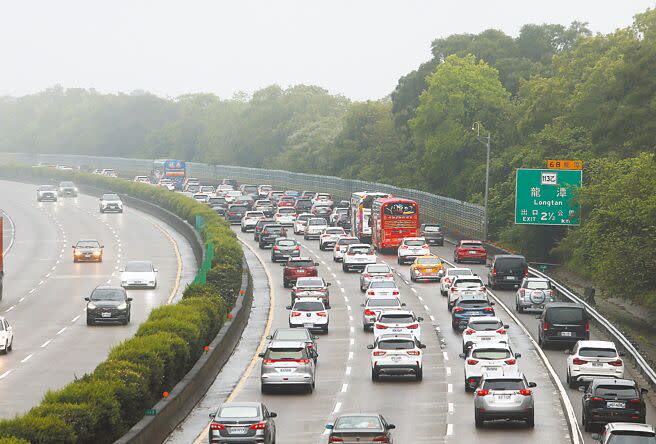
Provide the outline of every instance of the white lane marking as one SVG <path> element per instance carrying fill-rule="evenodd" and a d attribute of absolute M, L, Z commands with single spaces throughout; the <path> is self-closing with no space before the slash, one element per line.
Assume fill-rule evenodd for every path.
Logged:
<path fill-rule="evenodd" d="M 346 383 L 345 382 L 342 386 L 341 392 L 344 393 L 348 390 L 348 384 Z"/>
<path fill-rule="evenodd" d="M 447 427 L 446 435 L 448 436 L 452 436 L 453 434 L 454 429 L 453 424 L 448 424 Z"/>
<path fill-rule="evenodd" d="M 353 360 L 354 356 L 354 352 L 349 352 L 348 356 L 348 360 Z"/>
<path fill-rule="evenodd" d="M 426 305 L 424 305 L 425 310 L 428 312 L 430 312 L 430 310 L 428 306 Z"/>
<path fill-rule="evenodd" d="M 348 297 L 344 296 L 345 303 L 346 302 L 350 301 L 349 300 Z"/>
<path fill-rule="evenodd" d="M 31 353 L 22 360 L 19 362 L 23 363 L 27 362 L 34 354 L 35 353 Z"/>
<path fill-rule="evenodd" d="M 346 375 L 350 375 L 351 373 L 351 367 L 349 366 L 347 366 L 345 372 Z"/>
<path fill-rule="evenodd" d="M 342 284 L 340 280 L 336 280 L 336 282 L 340 287 Z"/>
<path fill-rule="evenodd" d="M 44 282 L 42 279 L 38 284 L 38 285 L 42 285 Z"/>
<path fill-rule="evenodd" d="M 413 286 L 411 289 L 412 292 L 417 293 L 417 291 Z"/>
<path fill-rule="evenodd" d="M 323 260 L 319 261 L 324 265 L 326 265 L 326 262 Z"/>
<path fill-rule="evenodd" d="M 353 334 L 354 332 L 354 328 L 352 325 L 350 328 L 350 333 Z"/>
<path fill-rule="evenodd" d="M 340 287 L 340 291 L 343 293 L 345 293 L 345 289 Z"/>
<path fill-rule="evenodd" d="M 48 273 L 44 276 L 47 278 L 49 278 L 51 275 L 51 273 Z"/>
<path fill-rule="evenodd" d="M 338 276 L 333 272 L 332 274 L 333 278 L 336 278 Z"/>
<path fill-rule="evenodd" d="M 350 345 L 353 346 L 355 342 L 354 338 L 350 338 Z"/>
<path fill-rule="evenodd" d="M 13 370 L 8 370 L 4 372 L 4 373 L 0 375 L 0 380 L 3 379 L 10 374 Z"/>
<path fill-rule="evenodd" d="M 109 279 L 108 281 L 107 279 L 107 284 L 110 284 L 111 283 L 111 279 Z"/>
<path fill-rule="evenodd" d="M 445 361 L 448 360 L 449 360 L 448 354 L 445 350 L 443 353 L 443 357 Z"/>
<path fill-rule="evenodd" d="M 419 296 L 418 295 L 418 299 L 422 302 L 423 302 L 423 297 Z"/>
<path fill-rule="evenodd" d="M 28 293 L 29 294 L 31 294 L 35 292 L 37 290 L 35 288 L 31 289 Z"/>
<path fill-rule="evenodd" d="M 327 270 L 331 272 L 332 272 L 332 268 L 329 266 L 327 266 Z M 334 278 L 336 275 L 335 276 L 333 272 Z"/>
<path fill-rule="evenodd" d="M 314 252 L 311 248 L 307 247 L 306 247 L 308 251 L 314 254 Z"/>
<path fill-rule="evenodd" d="M 448 412 L 449 414 L 453 414 L 454 410 L 454 404 L 452 403 L 448 403 Z"/>
<path fill-rule="evenodd" d="M 64 327 L 58 331 L 57 334 L 58 335 L 62 334 L 67 328 L 68 327 Z"/>
<path fill-rule="evenodd" d="M 52 340 L 47 340 L 47 341 L 43 343 L 40 347 L 43 348 L 47 346 L 51 343 Z"/>
<path fill-rule="evenodd" d="M 51 269 L 53 272 L 56 268 L 56 266 L 53 266 Z"/>
<path fill-rule="evenodd" d="M 349 305 L 347 305 L 347 310 L 350 311 L 351 311 L 351 306 Z"/>
<path fill-rule="evenodd" d="M 15 307 L 15 305 L 10 307 L 6 310 L 4 311 L 7 312 L 8 312 L 14 309 Z"/>
<path fill-rule="evenodd" d="M 333 412 L 334 413 L 338 413 L 340 411 L 342 404 L 341 402 L 337 402 L 334 407 Z"/>
<path fill-rule="evenodd" d="M 451 367 L 445 367 L 447 377 L 448 376 L 452 375 L 451 374 Z"/>
<path fill-rule="evenodd" d="M 448 393 L 452 393 L 453 391 L 453 386 L 452 384 L 448 384 L 447 389 Z"/>
<path fill-rule="evenodd" d="M 349 315 L 349 321 L 353 322 L 351 321 L 353 321 L 353 316 L 351 315 Z"/>
<path fill-rule="evenodd" d="M 18 302 L 19 302 L 19 303 L 24 301 L 25 299 L 25 297 L 21 297 L 23 298 L 20 298 Z"/>
<path fill-rule="evenodd" d="M 71 320 L 71 323 L 75 323 L 80 317 L 80 315 L 77 316 Z"/>
<path fill-rule="evenodd" d="M 430 318 L 432 322 L 435 322 L 435 317 L 433 315 L 429 315 Z"/>

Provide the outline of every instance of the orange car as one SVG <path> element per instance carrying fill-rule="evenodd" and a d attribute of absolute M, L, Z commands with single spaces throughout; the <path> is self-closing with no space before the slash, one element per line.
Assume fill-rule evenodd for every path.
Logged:
<path fill-rule="evenodd" d="M 444 266 L 440 258 L 434 255 L 426 255 L 417 257 L 410 267 L 410 272 L 411 280 L 414 282 L 422 280 L 433 280 L 440 281 L 444 273 Z"/>

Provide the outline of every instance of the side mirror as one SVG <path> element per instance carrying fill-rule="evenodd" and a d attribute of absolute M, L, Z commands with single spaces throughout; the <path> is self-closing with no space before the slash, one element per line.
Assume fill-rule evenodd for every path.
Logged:
<path fill-rule="evenodd" d="M 533 388 L 537 387 L 537 384 L 534 382 L 529 382 L 528 385 L 529 388 Z"/>
<path fill-rule="evenodd" d="M 563 353 L 567 355 L 572 355 L 572 350 L 568 349 L 565 349 Z"/>
<path fill-rule="evenodd" d="M 406 303 L 401 303 L 401 306 L 406 306 Z"/>
<path fill-rule="evenodd" d="M 640 392 L 642 396 L 643 395 L 644 395 L 648 393 L 649 391 L 649 390 L 645 388 L 641 388 Z"/>
<path fill-rule="evenodd" d="M 277 413 L 275 412 L 270 412 L 269 415 L 270 418 L 275 418 L 277 417 Z"/>
<path fill-rule="evenodd" d="M 282 267 L 285 267 L 286 264 L 284 263 L 280 263 L 281 268 Z"/>
<path fill-rule="evenodd" d="M 260 352 L 262 353 L 258 353 L 258 357 L 263 358 L 264 358 L 265 354 L 266 353 Z"/>
<path fill-rule="evenodd" d="M 212 419 L 216 416 L 215 415 L 214 413 L 209 413 L 209 418 Z"/>
<path fill-rule="evenodd" d="M 489 302 L 491 306 L 494 306 L 495 304 L 495 302 L 493 301 L 491 301 Z"/>
<path fill-rule="evenodd" d="M 130 302 L 134 299 L 131 297 L 129 297 L 125 299 L 129 302 Z"/>
<path fill-rule="evenodd" d="M 328 424 L 326 424 L 325 428 L 329 430 L 332 430 L 334 428 L 334 424 L 330 423 Z"/>
<path fill-rule="evenodd" d="M 601 442 L 601 435 L 598 433 L 592 433 L 591 435 L 591 439 Z"/>
<path fill-rule="evenodd" d="M 466 358 L 466 354 L 464 353 L 460 353 L 459 356 L 460 358 L 464 359 Z"/>
<path fill-rule="evenodd" d="M 516 360 L 518 358 L 521 358 L 522 355 L 520 353 L 516 353 L 515 356 Z"/>
<path fill-rule="evenodd" d="M 370 344 L 368 346 L 367 344 L 367 349 L 371 350 L 374 349 L 374 345 Z"/>
<path fill-rule="evenodd" d="M 424 321 L 423 317 L 417 317 L 417 321 L 420 322 Z"/>
<path fill-rule="evenodd" d="M 86 301 L 90 301 L 90 298 L 89 297 L 85 297 L 84 300 Z"/>
<path fill-rule="evenodd" d="M 509 329 L 510 327 L 510 325 L 506 324 L 504 324 L 504 329 Z"/>
<path fill-rule="evenodd" d="M 319 262 L 314 262 L 314 266 L 319 266 Z"/>
<path fill-rule="evenodd" d="M 267 337 L 266 335 L 266 339 L 270 340 L 274 338 L 273 337 L 272 335 L 268 335 Z"/>
<path fill-rule="evenodd" d="M 311 339 L 316 340 L 320 338 L 316 335 L 315 335 L 311 337 L 313 338 Z"/>
<path fill-rule="evenodd" d="M 541 315 L 537 315 L 536 314 L 535 319 L 539 319 L 537 320 L 541 319 Z"/>
<path fill-rule="evenodd" d="M 359 305 L 362 307 L 365 307 L 365 304 L 363 303 Z"/>
<path fill-rule="evenodd" d="M 620 357 L 625 357 L 626 355 L 626 353 L 624 352 L 620 352 L 618 353 Z"/>
<path fill-rule="evenodd" d="M 75 248 L 75 245 L 71 245 L 71 248 Z"/>
<path fill-rule="evenodd" d="M 125 269 L 122 268 L 118 271 L 122 272 L 125 272 Z"/>
<path fill-rule="evenodd" d="M 290 305 L 288 306 L 286 306 L 287 311 L 288 310 L 291 310 L 292 308 L 292 306 Z"/>
<path fill-rule="evenodd" d="M 327 285 L 325 286 L 329 287 L 333 284 L 329 282 L 325 284 Z"/>
<path fill-rule="evenodd" d="M 421 349 L 425 349 L 426 347 L 426 345 L 424 344 L 419 344 L 419 348 Z"/>
<path fill-rule="evenodd" d="M 578 392 L 579 391 L 583 393 L 586 391 L 586 387 L 582 386 L 579 386 L 578 388 Z"/>
<path fill-rule="evenodd" d="M 396 428 L 394 424 L 388 424 L 386 428 L 389 430 L 391 429 L 395 429 Z"/>
<path fill-rule="evenodd" d="M 104 248 L 104 245 L 101 245 L 100 248 Z"/>

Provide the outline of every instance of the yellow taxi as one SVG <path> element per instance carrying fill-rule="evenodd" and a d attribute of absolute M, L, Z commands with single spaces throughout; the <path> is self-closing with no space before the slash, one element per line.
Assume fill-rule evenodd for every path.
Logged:
<path fill-rule="evenodd" d="M 425 255 L 423 256 L 419 256 L 415 259 L 410 268 L 410 272 L 411 280 L 414 282 L 422 280 L 433 280 L 440 281 L 445 272 L 443 263 L 441 259 L 434 255 Z"/>

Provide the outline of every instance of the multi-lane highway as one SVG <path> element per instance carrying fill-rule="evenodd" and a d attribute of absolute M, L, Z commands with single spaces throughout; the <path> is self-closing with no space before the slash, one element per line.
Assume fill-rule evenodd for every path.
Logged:
<path fill-rule="evenodd" d="M 339 413 L 377 411 L 398 427 L 393 432 L 398 443 L 466 442 L 489 443 L 524 443 L 531 439 L 554 443 L 570 442 L 568 428 L 557 391 L 536 353 L 531 342 L 516 324 L 501 310 L 496 310 L 510 326 L 510 339 L 515 351 L 521 353 L 520 367 L 530 380 L 539 384 L 535 391 L 535 429 L 528 429 L 523 424 L 492 425 L 481 430 L 474 427 L 472 394 L 464 391 L 463 361 L 458 357 L 461 350 L 460 334 L 452 331 L 445 300 L 439 293 L 438 284 L 410 283 L 407 266 L 397 266 L 394 256 L 379 257 L 394 267 L 399 274 L 396 279 L 401 291 L 403 300 L 416 314 L 426 319 L 422 324 L 422 340 L 427 346 L 424 357 L 424 379 L 418 383 L 412 377 L 371 381 L 368 344 L 372 343 L 373 334 L 362 329 L 360 304 L 365 300 L 359 289 L 359 273 L 344 273 L 332 260 L 332 251 L 319 251 L 318 242 L 297 238 L 302 244 L 303 254 L 320 262 L 319 273 L 331 283 L 330 333 L 320 336 L 317 384 L 314 393 L 296 392 L 279 392 L 264 395 L 260 393 L 259 360 L 250 368 L 247 362 L 241 362 L 246 372 L 231 390 L 222 385 L 211 398 L 218 404 L 226 398 L 237 401 L 262 400 L 273 411 L 277 411 L 278 441 L 288 443 L 326 443 L 325 425 Z M 241 240 L 254 250 L 271 279 L 270 292 L 272 307 L 270 323 L 271 330 L 288 325 L 289 290 L 282 287 L 282 267 L 269 261 L 269 251 L 259 250 L 251 234 L 238 233 Z M 188 442 L 195 436 L 197 443 L 207 442 L 207 414 L 212 407 L 205 401 L 170 439 L 171 444 Z M 442 257 L 447 257 L 448 248 L 438 249 Z M 217 384 L 226 384 L 220 376 Z"/>
<path fill-rule="evenodd" d="M 13 351 L 0 357 L 0 417 L 6 418 L 25 411 L 37 404 L 48 389 L 56 389 L 94 369 L 97 364 L 104 360 L 112 346 L 133 335 L 152 309 L 173 299 L 195 273 L 195 261 L 189 245 L 169 226 L 133 208 L 126 207 L 124 214 L 99 214 L 98 199 L 84 195 L 74 198 L 62 198 L 57 202 L 36 203 L 35 185 L 0 181 L 0 207 L 13 221 L 15 228 L 13 249 L 5 257 L 4 297 L 0 304 L 0 315 L 5 316 L 13 326 L 15 337 Z M 133 299 L 131 322 L 128 326 L 112 325 L 88 327 L 86 323 L 84 299 L 96 285 L 120 285 L 120 270 L 126 260 L 151 260 L 159 270 L 158 287 L 154 290 L 127 290 Z M 97 239 L 105 245 L 103 263 L 73 263 L 71 245 L 83 238 Z"/>

